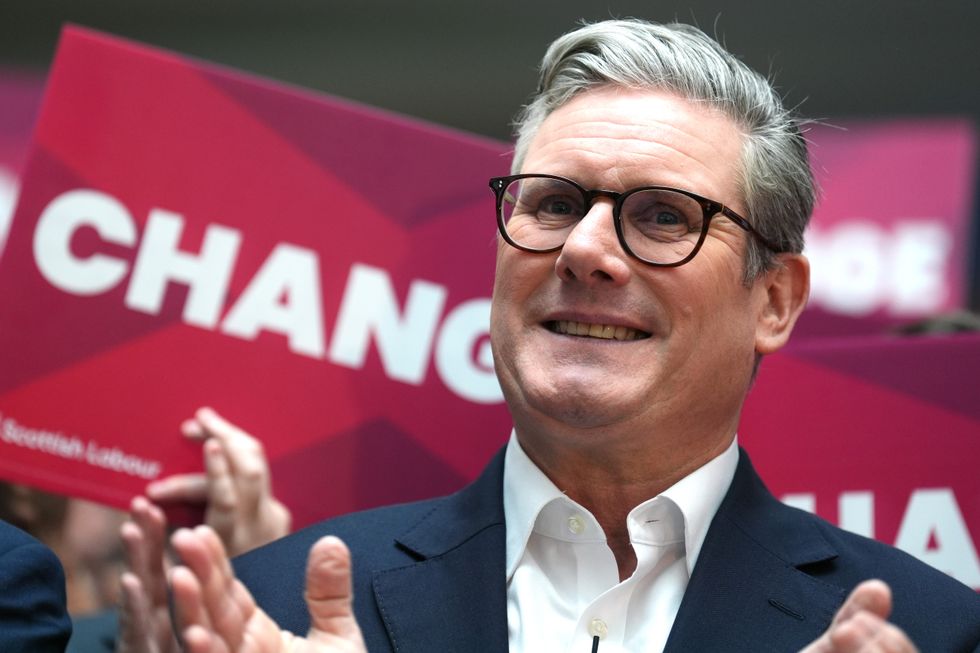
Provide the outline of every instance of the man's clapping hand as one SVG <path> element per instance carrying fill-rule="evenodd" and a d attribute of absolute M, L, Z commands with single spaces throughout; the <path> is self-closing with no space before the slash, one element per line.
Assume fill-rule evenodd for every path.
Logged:
<path fill-rule="evenodd" d="M 184 564 L 174 568 L 171 578 L 177 617 L 185 649 L 189 653 L 355 653 L 367 652 L 352 610 L 351 571 L 350 553 L 337 537 L 324 537 L 316 542 L 309 554 L 306 576 L 306 600 L 312 626 L 304 638 L 282 630 L 259 608 L 246 588 L 236 579 L 220 539 L 210 527 L 202 526 L 191 530 L 183 529 L 174 534 L 171 542 Z"/>
<path fill-rule="evenodd" d="M 902 630 L 887 621 L 892 607 L 890 588 L 879 580 L 869 580 L 858 585 L 838 611 L 830 627 L 822 637 L 804 649 L 801 653 L 916 653 L 917 649 Z"/>

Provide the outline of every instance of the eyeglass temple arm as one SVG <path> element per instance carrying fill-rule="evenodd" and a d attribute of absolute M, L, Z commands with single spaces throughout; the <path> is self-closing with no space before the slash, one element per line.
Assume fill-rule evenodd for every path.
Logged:
<path fill-rule="evenodd" d="M 755 236 L 762 244 L 775 253 L 783 251 L 771 241 L 754 228 L 749 222 L 727 207 L 722 206 L 720 213 L 743 229 Z"/>

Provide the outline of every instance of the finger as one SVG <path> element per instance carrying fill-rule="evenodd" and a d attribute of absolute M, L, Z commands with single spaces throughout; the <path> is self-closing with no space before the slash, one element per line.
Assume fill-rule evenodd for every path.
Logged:
<path fill-rule="evenodd" d="M 196 638 L 197 647 L 189 646 L 188 631 L 197 628 L 209 633 L 212 629 L 211 622 L 204 601 L 200 582 L 192 570 L 186 567 L 178 565 L 171 570 L 170 579 L 173 595 L 175 620 L 182 637 L 185 648 L 197 652 L 209 651 L 209 648 L 201 648 L 201 638 Z"/>
<path fill-rule="evenodd" d="M 311 550 L 308 561 L 306 583 L 306 600 L 311 618 L 311 626 L 308 638 L 314 641 L 329 642 L 339 639 L 363 644 L 361 633 L 353 612 L 352 601 L 351 561 L 349 550 L 338 537 L 328 536 L 317 541 Z"/>
<path fill-rule="evenodd" d="M 182 422 L 180 426 L 180 430 L 185 437 L 192 440 L 201 441 L 209 437 L 203 426 L 201 424 L 196 418 L 190 418 Z"/>
<path fill-rule="evenodd" d="M 232 651 L 243 651 L 240 637 L 237 644 L 226 640 L 222 633 L 216 629 L 209 614 L 199 580 L 191 569 L 181 566 L 173 568 L 171 579 L 174 595 L 174 604 L 176 619 L 180 629 L 182 646 L 180 650 L 186 653 L 228 653 Z"/>
<path fill-rule="evenodd" d="M 182 501 L 197 503 L 204 503 L 208 497 L 208 482 L 206 474 L 199 473 L 173 475 L 151 483 L 146 486 L 147 497 L 156 502 L 163 503 Z"/>
<path fill-rule="evenodd" d="M 254 438 L 234 424 L 223 417 L 213 409 L 208 407 L 201 407 L 195 414 L 194 418 L 203 431 L 206 437 L 216 437 L 225 439 L 238 438 L 242 438 L 250 440 Z"/>
<path fill-rule="evenodd" d="M 198 623 L 212 630 L 227 643 L 232 650 L 237 650 L 241 644 L 245 623 L 255 610 L 254 601 L 241 584 L 237 582 L 220 540 L 213 530 L 206 526 L 200 526 L 192 530 L 182 529 L 173 536 L 173 543 L 187 569 L 195 576 L 200 596 L 200 602 L 207 614 L 206 620 L 194 615 L 187 615 L 193 619 L 189 624 Z"/>
<path fill-rule="evenodd" d="M 838 624 L 848 620 L 861 611 L 865 611 L 886 621 L 891 613 L 892 602 L 890 589 L 887 584 L 880 580 L 873 579 L 862 582 L 854 588 L 835 616 L 832 624 Z"/>
<path fill-rule="evenodd" d="M 249 592 L 233 575 L 233 571 L 216 534 L 207 527 L 199 527 L 191 531 L 185 530 L 175 535 L 175 546 L 190 564 L 183 570 L 193 576 L 193 583 L 184 582 L 180 577 L 175 577 L 174 597 L 185 611 L 181 616 L 185 641 L 189 638 L 192 644 L 187 650 L 204 652 L 232 650 L 243 653 L 250 651 L 261 652 L 281 651 L 283 641 L 292 637 L 289 633 L 282 632 L 273 620 L 258 608 Z M 211 586 L 216 576 L 222 576 L 226 582 L 223 592 L 213 592 Z M 206 614 L 194 613 L 195 602 L 204 608 Z"/>
<path fill-rule="evenodd" d="M 879 651 L 883 653 L 918 653 L 918 649 L 908 636 L 899 628 L 893 624 L 889 623 L 885 623 L 878 636 L 877 647 L 870 650 L 873 651 Z"/>
<path fill-rule="evenodd" d="M 855 587 L 836 614 L 830 627 L 822 637 L 805 649 L 802 653 L 858 653 L 914 651 L 914 647 L 901 630 L 886 622 L 891 610 L 891 591 L 887 584 L 879 580 L 867 580 Z M 881 648 L 887 645 L 897 648 Z"/>
<path fill-rule="evenodd" d="M 208 434 L 221 443 L 229 463 L 232 475 L 246 508 L 254 512 L 262 498 L 269 493 L 269 474 L 267 462 L 263 447 L 260 441 L 222 417 L 211 409 L 203 408 L 197 412 L 197 418 Z"/>
<path fill-rule="evenodd" d="M 221 647 L 222 643 L 205 628 L 198 625 L 192 625 L 185 629 L 182 636 L 183 648 L 184 653 L 218 653 L 222 651 Z M 228 650 L 226 646 L 224 650 Z"/>
<path fill-rule="evenodd" d="M 844 622 L 831 628 L 828 632 L 829 651 L 833 653 L 916 653 L 916 647 L 902 630 L 878 616 L 867 611 L 860 611 Z"/>
<path fill-rule="evenodd" d="M 123 544 L 124 557 L 127 569 L 135 575 L 141 578 L 146 576 L 147 569 L 146 558 L 144 553 L 145 543 L 142 529 L 135 523 L 131 521 L 126 521 L 120 527 L 119 533 Z"/>
<path fill-rule="evenodd" d="M 210 407 L 201 407 L 195 413 L 194 417 L 186 420 L 181 424 L 180 429 L 184 436 L 193 440 L 202 440 L 219 435 L 230 435 L 236 431 L 243 433 L 238 427 L 226 420 Z"/>
<path fill-rule="evenodd" d="M 237 653 L 284 653 L 288 651 L 309 651 L 298 638 L 286 631 L 281 631 L 275 622 L 260 610 L 256 610 L 252 618 L 246 626 L 246 633 L 239 648 L 231 649 L 229 644 L 217 633 L 201 625 L 192 625 L 184 629 L 182 636 L 184 645 L 182 650 L 186 653 L 228 653 L 233 649 Z"/>
<path fill-rule="evenodd" d="M 142 583 L 136 575 L 130 572 L 124 572 L 120 578 L 121 596 L 119 615 L 119 626 L 116 653 L 137 653 L 149 650 L 149 644 L 152 640 L 152 618 L 150 605 Z"/>
<path fill-rule="evenodd" d="M 225 453 L 220 443 L 210 440 L 205 443 L 204 451 L 207 477 L 208 494 L 205 523 L 210 526 L 216 531 L 223 542 L 230 543 L 238 517 L 238 496 Z"/>
<path fill-rule="evenodd" d="M 165 605 L 167 600 L 166 567 L 165 553 L 166 519 L 162 511 L 143 497 L 136 497 L 131 501 L 130 516 L 132 521 L 124 523 L 120 529 L 127 563 L 131 571 L 138 576 L 153 605 Z"/>

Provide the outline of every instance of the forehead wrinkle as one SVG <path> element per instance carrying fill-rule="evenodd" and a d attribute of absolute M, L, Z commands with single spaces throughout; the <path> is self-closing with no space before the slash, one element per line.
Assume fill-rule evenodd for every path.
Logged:
<path fill-rule="evenodd" d="M 665 132 L 670 136 L 678 135 L 685 140 L 693 139 L 711 149 L 718 149 L 715 140 L 702 137 L 699 127 L 703 120 L 720 121 L 727 124 L 742 140 L 742 131 L 728 115 L 720 109 L 666 93 L 666 98 L 680 102 L 686 109 L 681 126 L 676 125 L 678 114 L 674 113 L 666 120 L 659 119 L 656 115 L 645 114 L 638 116 L 633 112 L 626 111 L 619 107 L 615 99 L 598 107 L 572 100 L 567 104 L 555 110 L 552 115 L 563 111 L 566 115 L 565 124 L 557 132 L 556 136 L 560 138 L 563 131 L 583 128 L 607 131 L 611 128 L 622 130 L 627 138 L 639 133 L 637 140 L 650 141 L 642 133 L 651 128 Z M 579 114 L 586 114 L 585 118 L 567 120 Z M 596 113 L 601 113 L 601 118 L 590 117 Z M 668 137 L 665 142 L 674 142 L 674 138 Z M 589 96 L 584 95 L 575 99 L 582 99 Z M 613 138 L 623 138 L 614 134 Z"/>
<path fill-rule="evenodd" d="M 666 92 L 650 92 L 608 88 L 589 91 L 574 98 L 547 116 L 530 145 L 522 171 L 562 174 L 590 187 L 620 190 L 646 185 L 669 185 L 705 195 L 734 207 L 743 203 L 740 182 L 744 133 L 725 111 Z"/>
<path fill-rule="evenodd" d="M 591 175 L 600 170 L 599 178 L 592 179 L 574 179 L 582 183 L 591 184 L 600 183 L 608 185 L 615 179 L 618 183 L 608 188 L 621 190 L 644 185 L 671 185 L 688 190 L 706 192 L 710 189 L 698 188 L 706 181 L 712 185 L 711 191 L 725 190 L 716 186 L 723 181 L 716 178 L 711 158 L 690 153 L 689 148 L 677 149 L 670 144 L 645 138 L 623 138 L 612 136 L 575 136 L 552 140 L 537 150 L 529 160 L 557 160 L 562 170 L 589 170 Z M 546 172 L 542 170 L 528 168 L 527 172 Z M 715 147 L 717 158 L 725 156 Z"/>

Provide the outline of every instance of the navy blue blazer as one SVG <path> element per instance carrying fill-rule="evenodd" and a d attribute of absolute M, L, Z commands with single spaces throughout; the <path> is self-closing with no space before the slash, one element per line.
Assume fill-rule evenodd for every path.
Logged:
<path fill-rule="evenodd" d="M 980 652 L 980 597 L 970 589 L 897 549 L 841 530 L 808 513 L 786 506 L 773 497 L 760 480 L 743 450 L 733 482 L 711 524 L 664 651 L 671 653 L 698 651 L 797 651 L 824 633 L 849 591 L 862 580 L 880 577 L 892 587 L 894 598 L 892 621 L 905 630 L 924 653 Z M 262 606 L 282 627 L 303 635 L 310 624 L 303 597 L 306 556 L 312 544 L 324 534 L 338 535 L 349 545 L 353 556 L 355 611 L 370 653 L 503 652 L 508 650 L 505 571 L 505 525 L 502 501 L 503 456 L 499 453 L 476 482 L 448 497 L 357 513 L 317 524 L 236 559 L 235 570 Z"/>
<path fill-rule="evenodd" d="M 0 650 L 4 653 L 63 653 L 71 632 L 71 625 L 66 608 L 65 579 L 60 562 L 50 550 L 34 538 L 6 522 L 0 521 Z"/>

